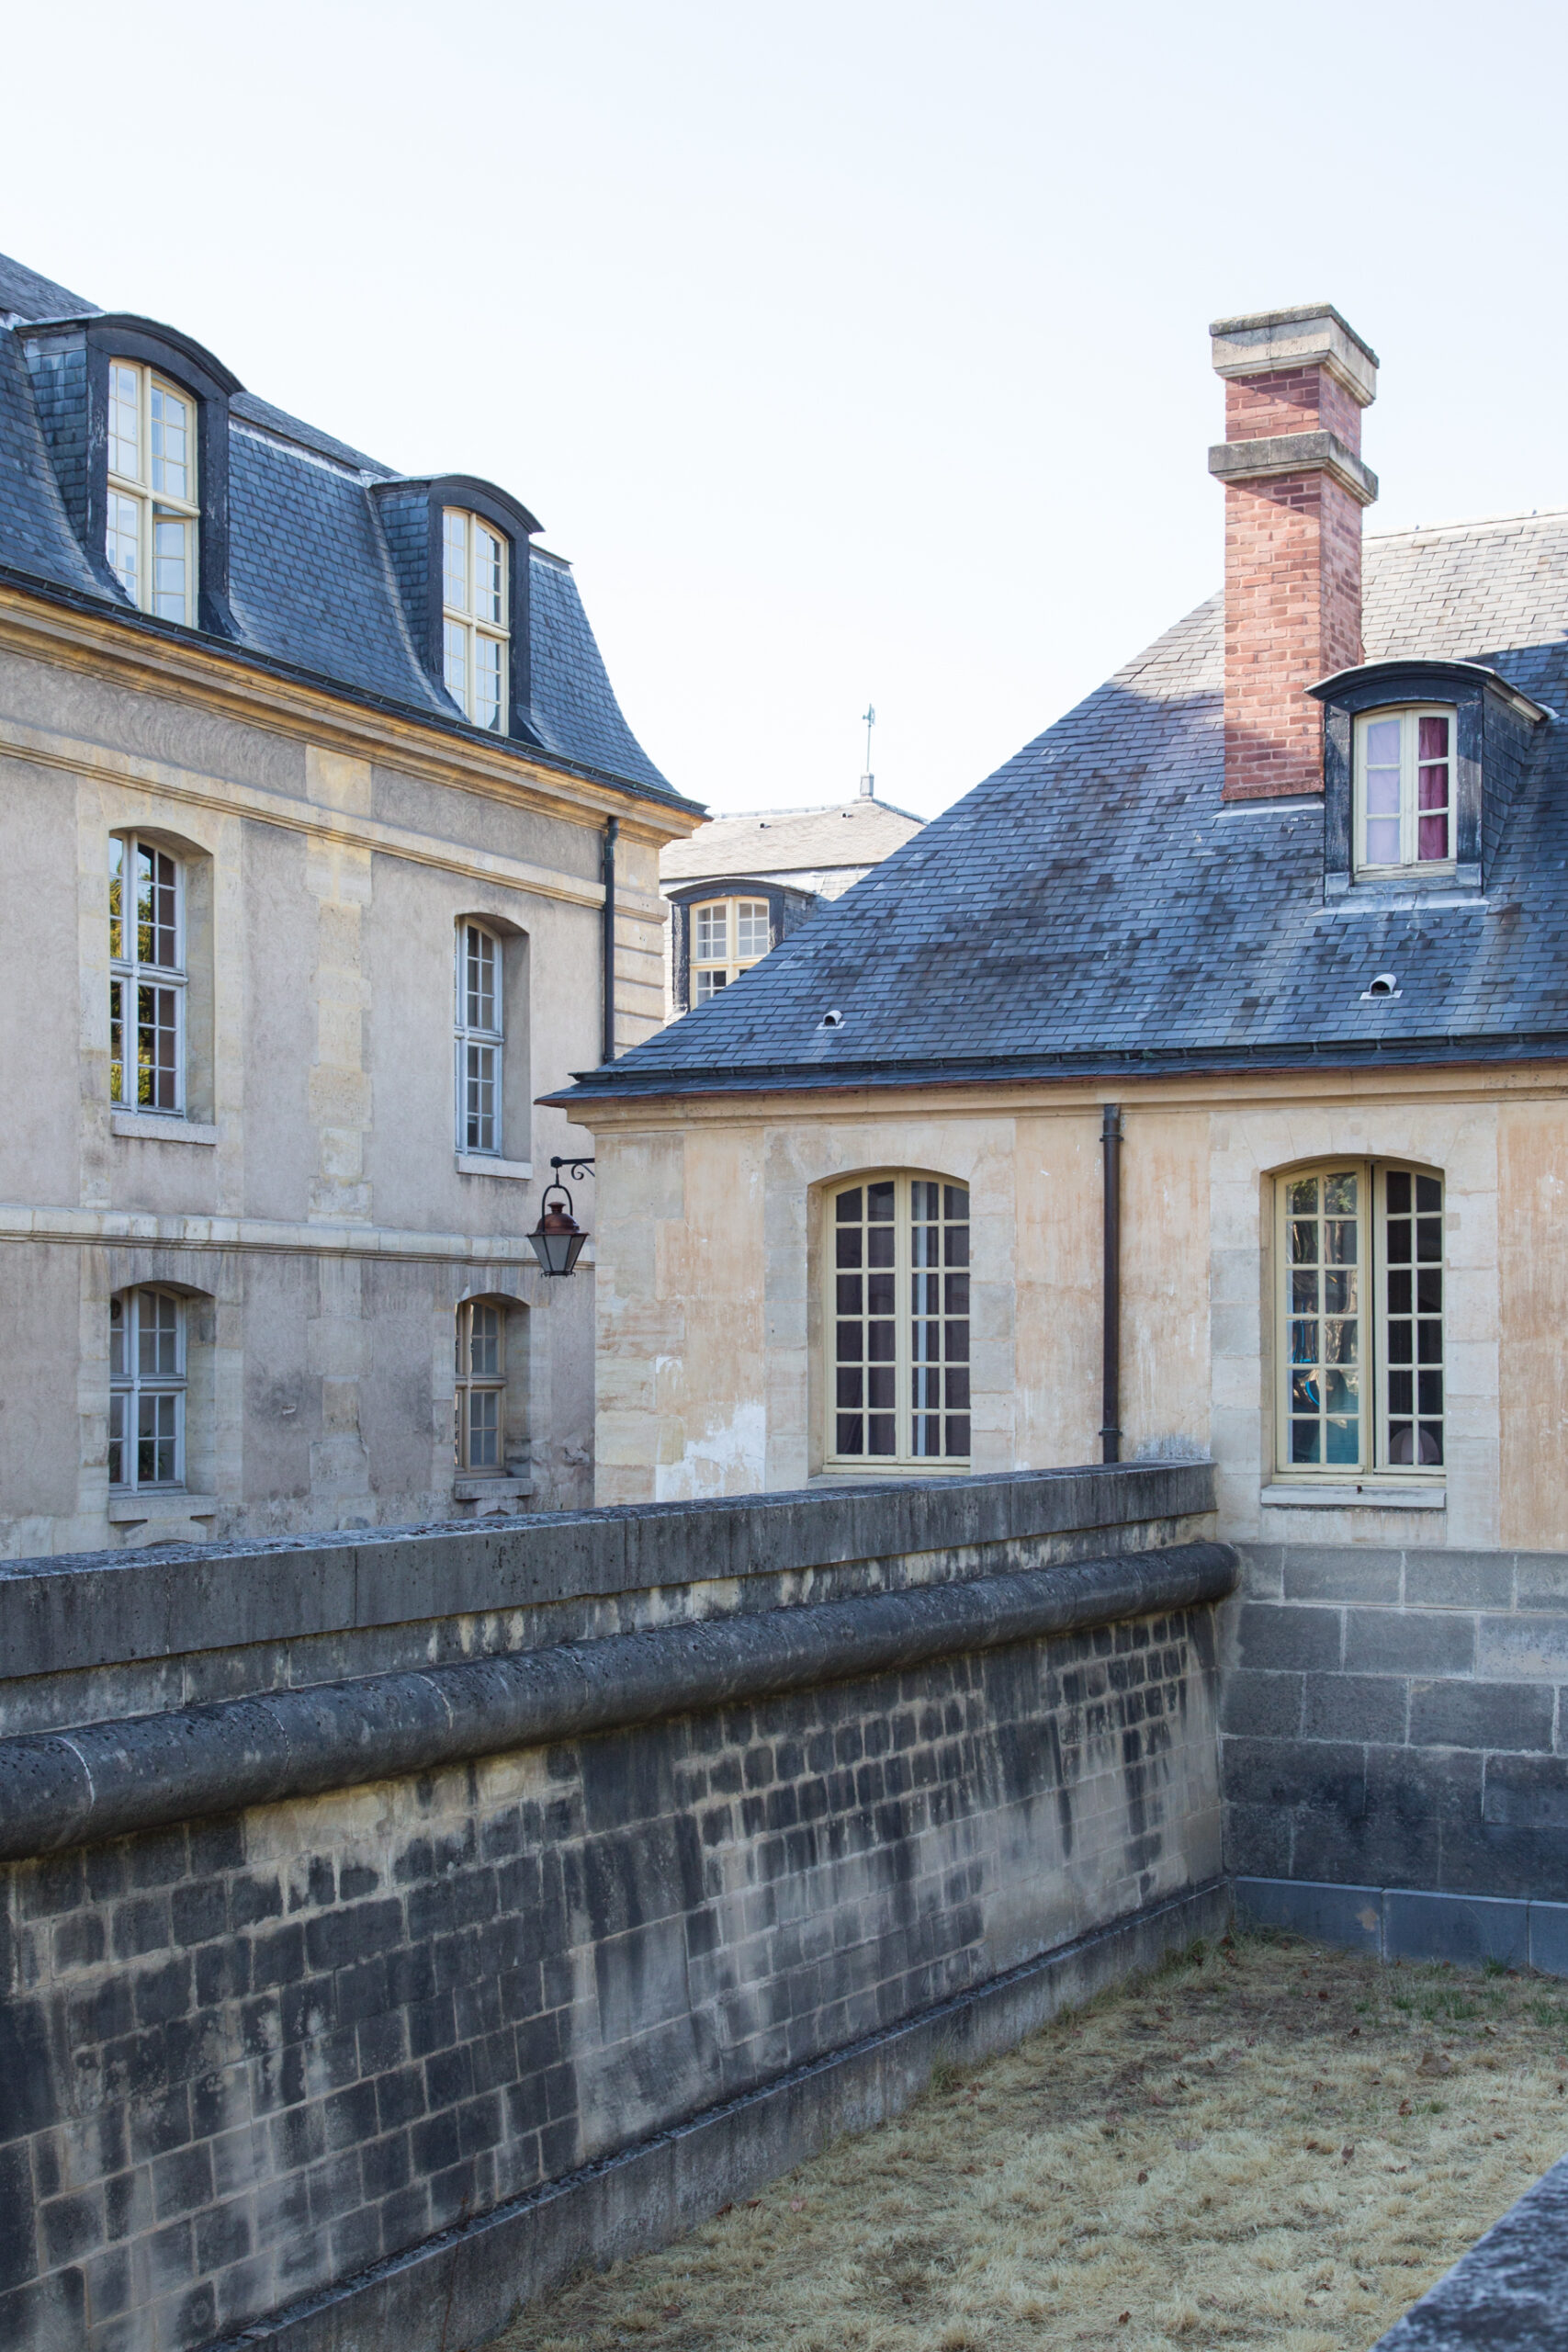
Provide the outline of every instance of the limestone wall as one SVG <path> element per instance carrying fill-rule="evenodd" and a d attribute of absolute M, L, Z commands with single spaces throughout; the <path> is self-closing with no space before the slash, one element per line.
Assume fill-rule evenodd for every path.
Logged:
<path fill-rule="evenodd" d="M 616 1032 L 624 1047 L 659 1023 L 662 907 L 656 889 L 659 839 L 684 825 L 496 750 L 216 664 L 209 651 L 119 644 L 95 623 L 52 616 L 55 642 L 40 650 L 13 599 L 0 617 L 0 1321 L 14 1338 L 0 1391 L 0 1558 L 98 1546 L 453 1517 L 472 1506 L 455 1494 L 451 1435 L 455 1307 L 476 1292 L 514 1299 L 524 1312 L 508 1414 L 528 1427 L 536 1498 L 547 1507 L 586 1502 L 591 1496 L 592 1250 L 572 1283 L 545 1283 L 526 1246 L 553 1152 L 591 1148 L 581 1131 L 534 1099 L 600 1055 L 604 820 L 619 808 Z M 108 842 L 131 827 L 154 835 L 186 865 L 187 1082 L 185 1115 L 141 1121 L 109 1102 Z M 115 1290 L 157 1280 L 188 1299 L 192 1359 L 185 1492 L 144 1497 L 141 1517 L 107 1492 L 107 1301 Z M 468 914 L 489 919 L 504 936 L 508 994 L 502 1164 L 476 1173 L 457 1152 L 453 1023 L 456 926 Z"/>
<path fill-rule="evenodd" d="M 1562 1549 L 1568 1544 L 1568 1407 L 1560 1337 L 1568 1306 L 1562 1239 L 1568 1112 L 1551 1069 L 1498 1073 L 1435 1070 L 1107 1085 L 975 1088 L 602 1107 L 593 1112 L 599 1158 L 598 1497 L 624 1501 L 784 1488 L 821 1473 L 825 1422 L 819 1260 L 825 1191 L 854 1172 L 899 1168 L 942 1175 L 969 1186 L 973 1212 L 973 1467 L 983 1472 L 1093 1460 L 1099 1452 L 1101 1337 L 1101 1103 L 1122 1103 L 1122 1453 L 1213 1453 L 1225 1535 L 1265 1543 Z M 1281 1494 L 1274 1478 L 1271 1182 L 1282 1168 L 1340 1155 L 1432 1166 L 1444 1174 L 1448 1443 L 1443 1486 L 1406 1503 L 1388 1492 L 1348 1503 Z"/>

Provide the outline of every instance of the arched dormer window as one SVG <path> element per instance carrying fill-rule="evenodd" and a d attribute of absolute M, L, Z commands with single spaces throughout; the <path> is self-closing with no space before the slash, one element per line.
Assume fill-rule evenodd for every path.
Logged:
<path fill-rule="evenodd" d="M 68 514 L 103 582 L 156 618 L 232 637 L 237 634 L 229 607 L 229 402 L 240 380 L 212 354 L 179 330 L 131 314 L 95 313 L 83 318 L 32 323 L 20 334 L 39 417 Z"/>
<path fill-rule="evenodd" d="M 924 1175 L 890 1170 L 840 1184 L 826 1199 L 824 1328 L 829 1336 L 824 1464 L 834 1469 L 967 1468 L 971 1451 L 970 1362 L 970 1203 L 968 1187 Z"/>
<path fill-rule="evenodd" d="M 191 624 L 197 611 L 199 520 L 196 401 L 148 366 L 113 357 L 108 367 L 106 555 L 131 602 L 164 619 Z"/>
<path fill-rule="evenodd" d="M 511 602 L 508 541 L 477 514 L 460 508 L 443 509 L 443 573 L 442 583 L 444 684 L 450 695 L 472 724 L 498 734 L 507 732 Z"/>
<path fill-rule="evenodd" d="M 370 486 L 412 636 L 432 683 L 443 690 L 468 723 L 487 732 L 537 741 L 527 718 L 531 697 L 529 538 L 541 526 L 522 503 L 497 486 L 466 475 L 378 482 Z"/>

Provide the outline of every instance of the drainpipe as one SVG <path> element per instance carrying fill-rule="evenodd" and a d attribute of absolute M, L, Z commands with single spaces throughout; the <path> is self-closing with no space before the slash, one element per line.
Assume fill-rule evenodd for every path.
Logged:
<path fill-rule="evenodd" d="M 615 1057 L 615 845 L 618 834 L 618 818 L 612 816 L 607 821 L 604 839 L 603 871 L 604 892 L 603 920 L 604 1018 L 602 1063 L 608 1063 Z"/>
<path fill-rule="evenodd" d="M 1100 1431 L 1103 1463 L 1113 1464 L 1120 1462 L 1120 1327 L 1121 1150 L 1122 1136 L 1120 1105 L 1103 1105 L 1101 1141 L 1103 1159 L 1103 1291 L 1102 1424 Z"/>

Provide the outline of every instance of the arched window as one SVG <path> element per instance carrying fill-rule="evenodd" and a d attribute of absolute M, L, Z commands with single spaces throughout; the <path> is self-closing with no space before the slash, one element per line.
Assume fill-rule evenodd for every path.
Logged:
<path fill-rule="evenodd" d="M 197 481 L 197 405 L 194 399 L 145 365 L 113 357 L 108 362 L 106 547 L 107 560 L 134 604 L 165 619 L 195 625 L 197 617 L 197 553 L 200 514 Z"/>
<path fill-rule="evenodd" d="M 474 514 L 457 508 L 443 509 L 443 656 L 445 686 L 468 718 L 478 727 L 502 734 L 508 730 L 507 676 L 510 655 L 508 541 Z"/>
<path fill-rule="evenodd" d="M 693 1004 L 702 1004 L 767 955 L 770 944 L 769 907 L 766 900 L 739 899 L 699 902 L 691 909 L 691 967 Z"/>
<path fill-rule="evenodd" d="M 169 1291 L 146 1285 L 123 1291 L 110 1301 L 110 1354 L 109 1484 L 118 1490 L 183 1487 L 186 1476 L 186 1329 L 185 1300 Z"/>
<path fill-rule="evenodd" d="M 1373 875 L 1415 866 L 1442 865 L 1452 862 L 1456 797 L 1455 713 L 1453 707 L 1373 708 L 1355 719 L 1355 813 L 1357 870 Z"/>
<path fill-rule="evenodd" d="M 840 1186 L 828 1203 L 826 1329 L 831 1336 L 826 1457 L 830 1466 L 966 1465 L 971 1453 L 968 1188 L 932 1177 L 890 1172 Z"/>
<path fill-rule="evenodd" d="M 186 994 L 184 875 L 180 861 L 161 847 L 130 834 L 112 836 L 109 844 L 110 1099 L 122 1108 L 178 1114 L 185 1107 Z"/>
<path fill-rule="evenodd" d="M 500 1156 L 502 1137 L 502 1060 L 504 1046 L 503 962 L 501 940 L 485 926 L 472 921 L 459 924 L 457 975 L 457 1148 L 460 1152 Z"/>
<path fill-rule="evenodd" d="M 506 1315 L 502 1304 L 482 1299 L 465 1302 L 457 1310 L 457 1326 L 454 1439 L 455 1464 L 459 1474 L 502 1476 L 506 1466 L 507 1424 L 506 1401 Z"/>
<path fill-rule="evenodd" d="M 1445 1459 L 1443 1295 L 1443 1180 L 1436 1172 L 1348 1159 L 1276 1179 L 1277 1315 L 1285 1343 L 1279 1351 L 1278 1458 L 1280 1476 L 1343 1480 L 1359 1473 L 1440 1474 Z"/>

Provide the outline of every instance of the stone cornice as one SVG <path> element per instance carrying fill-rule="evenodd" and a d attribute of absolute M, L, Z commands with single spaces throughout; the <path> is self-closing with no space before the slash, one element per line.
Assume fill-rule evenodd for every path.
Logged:
<path fill-rule="evenodd" d="M 1332 432 L 1321 431 L 1267 436 L 1211 446 L 1208 469 L 1224 482 L 1246 482 L 1315 471 L 1325 471 L 1364 507 L 1376 500 L 1379 491 L 1378 478 Z"/>
<path fill-rule="evenodd" d="M 1568 1100 L 1567 1047 L 1551 1057 L 1330 1068 L 1280 1067 L 1235 1072 L 1117 1072 L 1114 1076 L 969 1080 L 914 1076 L 902 1084 L 854 1084 L 702 1091 L 671 1085 L 666 1093 L 617 1096 L 563 1093 L 539 1098 L 598 1136 L 655 1134 L 702 1128 L 750 1128 L 780 1125 L 908 1124 L 965 1114 L 998 1125 L 1020 1117 L 1094 1117 L 1112 1097 L 1132 1116 L 1142 1107 L 1163 1114 L 1176 1109 L 1205 1114 L 1304 1104 L 1364 1112 L 1371 1105 L 1447 1101 L 1468 1107 L 1518 1100 Z"/>
<path fill-rule="evenodd" d="M 503 800 L 595 829 L 611 814 L 619 817 L 623 836 L 658 845 L 690 833 L 705 813 L 696 805 L 643 794 L 636 785 L 595 776 L 570 763 L 432 720 L 280 669 L 239 648 L 141 627 L 139 617 L 94 609 L 71 597 L 0 577 L 0 648 L 220 712 L 228 718 L 385 765 L 420 779 Z"/>

